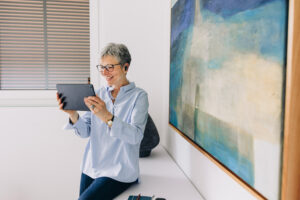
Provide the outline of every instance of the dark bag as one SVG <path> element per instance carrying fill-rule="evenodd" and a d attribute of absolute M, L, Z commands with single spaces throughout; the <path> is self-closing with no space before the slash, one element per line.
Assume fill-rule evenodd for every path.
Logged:
<path fill-rule="evenodd" d="M 144 133 L 144 136 L 141 142 L 140 149 L 140 157 L 146 157 L 150 155 L 152 149 L 158 145 L 160 140 L 158 132 L 156 127 L 150 115 L 148 113 L 148 117 Z"/>

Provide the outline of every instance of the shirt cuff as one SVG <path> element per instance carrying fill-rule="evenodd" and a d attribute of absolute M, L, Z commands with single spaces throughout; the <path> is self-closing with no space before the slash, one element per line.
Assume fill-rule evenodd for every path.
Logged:
<path fill-rule="evenodd" d="M 112 126 L 109 128 L 107 125 L 109 132 L 110 130 L 110 135 L 113 137 L 120 137 L 121 133 L 122 133 L 121 128 L 122 130 L 122 122 L 118 117 L 114 116 L 114 118 Z"/>
<path fill-rule="evenodd" d="M 66 124 L 65 125 L 63 129 L 65 130 L 68 130 L 76 128 L 80 128 L 80 127 L 84 126 L 85 123 L 84 122 L 80 116 L 79 115 L 78 119 L 74 125 L 69 117 L 68 121 L 69 120 L 70 121 Z"/>
<path fill-rule="evenodd" d="M 73 128 L 73 124 L 70 123 L 70 119 L 68 123 L 64 125 L 63 129 L 66 130 L 74 129 Z"/>
<path fill-rule="evenodd" d="M 143 134 L 138 131 L 138 128 L 131 125 L 127 123 L 122 121 L 122 120 L 115 116 L 112 127 L 108 129 L 110 136 L 113 137 L 117 138 L 127 143 L 132 144 L 138 144 L 141 140 L 143 136 Z"/>

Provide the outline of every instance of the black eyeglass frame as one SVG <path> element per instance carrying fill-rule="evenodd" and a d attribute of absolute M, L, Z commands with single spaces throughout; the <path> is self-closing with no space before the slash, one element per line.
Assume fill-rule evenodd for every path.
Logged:
<path fill-rule="evenodd" d="M 107 64 L 106 66 L 100 65 L 96 65 L 96 68 L 99 70 L 97 71 L 104 72 L 105 69 L 107 71 L 110 72 L 114 71 L 114 67 L 118 65 L 122 65 L 121 66 L 123 65 L 120 63 L 116 64 Z"/>

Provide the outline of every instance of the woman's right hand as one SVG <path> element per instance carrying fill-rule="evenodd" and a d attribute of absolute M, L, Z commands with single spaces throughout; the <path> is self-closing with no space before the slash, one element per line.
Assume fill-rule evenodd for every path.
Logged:
<path fill-rule="evenodd" d="M 75 124 L 77 122 L 79 115 L 77 112 L 78 111 L 72 110 L 65 110 L 63 109 L 64 103 L 63 103 L 61 98 L 59 96 L 58 92 L 56 93 L 57 99 L 57 100 L 59 107 L 60 110 L 64 111 L 64 112 L 69 114 L 69 118 L 70 118 L 73 124 Z"/>
<path fill-rule="evenodd" d="M 67 112 L 70 116 L 74 116 L 77 112 L 74 110 L 65 110 L 63 109 L 64 103 L 63 103 L 61 98 L 59 96 L 58 91 L 56 94 L 57 98 L 58 106 L 59 104 L 59 109 L 65 112 L 66 114 Z"/>

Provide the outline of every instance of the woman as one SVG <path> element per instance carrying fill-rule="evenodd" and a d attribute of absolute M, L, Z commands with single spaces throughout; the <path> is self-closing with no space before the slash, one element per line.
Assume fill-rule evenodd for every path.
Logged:
<path fill-rule="evenodd" d="M 96 66 L 107 82 L 107 86 L 100 89 L 95 97 L 90 96 L 84 99 L 85 104 L 91 109 L 82 116 L 73 110 L 63 110 L 63 104 L 57 95 L 60 109 L 69 114 L 69 124 L 67 124 L 66 129 L 73 129 L 77 135 L 83 138 L 89 138 L 85 151 L 81 169 L 82 171 L 80 187 L 80 195 L 79 200 L 100 200 L 112 199 L 124 191 L 131 185 L 137 182 L 139 175 L 139 149 L 146 123 L 148 114 L 148 98 L 147 94 L 144 90 L 137 88 L 133 82 L 129 82 L 126 76 L 130 66 L 131 58 L 129 51 L 125 45 L 111 43 L 101 52 L 101 64 Z"/>

